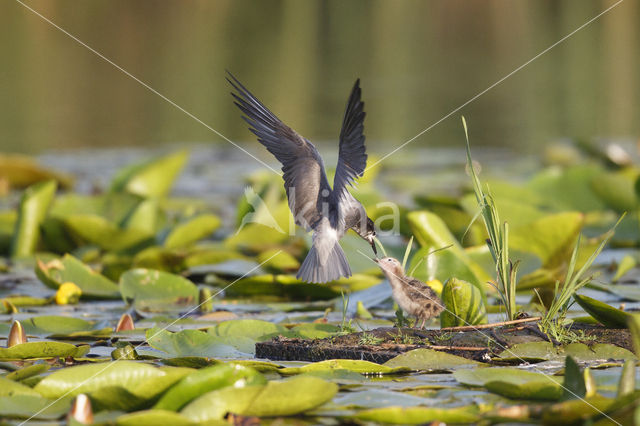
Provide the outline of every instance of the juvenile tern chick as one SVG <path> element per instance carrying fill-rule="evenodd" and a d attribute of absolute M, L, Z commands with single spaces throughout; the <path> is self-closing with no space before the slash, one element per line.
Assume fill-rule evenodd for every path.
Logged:
<path fill-rule="evenodd" d="M 380 259 L 375 259 L 391 285 L 392 292 L 392 296 L 398 306 L 409 314 L 416 317 L 416 327 L 419 320 L 422 320 L 420 328 L 424 327 L 427 320 L 440 314 L 444 308 L 444 304 L 432 289 L 423 282 L 417 279 L 406 275 L 400 262 L 396 258 L 387 257 Z"/>

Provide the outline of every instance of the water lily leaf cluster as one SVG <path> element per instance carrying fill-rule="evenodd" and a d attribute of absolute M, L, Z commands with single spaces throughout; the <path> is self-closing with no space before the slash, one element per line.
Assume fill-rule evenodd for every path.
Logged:
<path fill-rule="evenodd" d="M 293 226 L 280 176 L 267 172 L 248 175 L 245 193 L 220 201 L 171 195 L 176 180 L 188 167 L 189 153 L 181 151 L 127 166 L 116 173 L 104 190 L 73 192 L 68 176 L 43 169 L 32 161 L 5 161 L 2 177 L 9 180 L 14 202 L 0 213 L 0 251 L 3 256 L 0 316 L 0 418 L 17 423 L 35 415 L 35 420 L 61 422 L 84 397 L 89 402 L 96 424 L 230 424 L 299 416 L 311 423 L 355 423 L 421 424 L 436 421 L 459 424 L 597 422 L 609 416 L 623 425 L 636 415 L 635 366 L 640 349 L 640 321 L 630 308 L 640 297 L 636 280 L 638 253 L 606 251 L 611 260 L 593 265 L 603 275 L 574 296 L 564 324 L 573 327 L 571 340 L 522 342 L 504 348 L 490 329 L 480 327 L 484 356 L 468 356 L 479 348 L 459 347 L 455 355 L 442 350 L 447 336 L 463 332 L 442 330 L 444 341 L 402 335 L 407 330 L 393 327 L 395 312 L 388 285 L 371 259 L 368 244 L 349 232 L 342 242 L 355 275 L 325 285 L 305 284 L 294 277 L 309 247 L 310 237 Z M 608 248 L 638 243 L 636 181 L 639 174 L 633 166 L 617 169 L 591 163 L 546 168 L 515 183 L 480 175 L 490 191 L 501 219 L 509 223 L 509 251 L 512 262 L 520 261 L 517 285 L 517 309 L 532 315 L 539 315 L 565 275 L 578 234 L 582 234 L 576 265 L 584 263 L 622 211 L 629 211 Z M 409 251 L 405 272 L 433 285 L 448 309 L 431 327 L 480 325 L 502 319 L 503 310 L 495 291 L 496 272 L 485 227 L 477 220 L 478 204 L 467 183 L 456 191 L 427 194 L 416 184 L 413 201 L 393 208 L 378 203 L 387 199 L 369 170 L 354 193 L 383 231 L 395 224 L 401 236 L 381 238 L 388 254 L 402 260 L 407 239 L 414 237 L 420 247 Z M 255 360 L 256 343 L 293 341 L 301 345 L 336 340 L 352 330 L 361 332 L 359 345 L 381 354 L 401 348 L 401 354 L 390 359 L 318 359 L 314 362 Z M 600 343 L 581 333 L 578 323 L 586 317 L 613 332 L 622 332 L 636 347 Z M 390 343 L 369 332 L 380 327 L 400 337 Z M 397 211 L 398 223 L 389 219 Z"/>

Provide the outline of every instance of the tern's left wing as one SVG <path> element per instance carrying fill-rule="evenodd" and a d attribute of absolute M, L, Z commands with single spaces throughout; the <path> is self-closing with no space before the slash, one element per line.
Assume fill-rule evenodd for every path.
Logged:
<path fill-rule="evenodd" d="M 358 79 L 355 83 L 348 101 L 343 120 L 339 144 L 339 156 L 334 179 L 333 192 L 336 201 L 344 200 L 347 194 L 347 185 L 352 185 L 356 178 L 361 177 L 365 171 L 367 158 L 365 143 L 365 136 L 363 135 L 365 114 L 364 109 L 364 104 L 361 100 L 361 91 Z"/>

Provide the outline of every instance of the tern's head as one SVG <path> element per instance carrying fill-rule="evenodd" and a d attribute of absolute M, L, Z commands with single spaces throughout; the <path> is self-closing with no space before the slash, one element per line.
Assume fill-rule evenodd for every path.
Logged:
<path fill-rule="evenodd" d="M 377 252 L 375 244 L 375 239 L 376 235 L 374 223 L 368 216 L 367 219 L 365 231 L 361 236 L 370 244 L 375 254 L 377 255 Z"/>

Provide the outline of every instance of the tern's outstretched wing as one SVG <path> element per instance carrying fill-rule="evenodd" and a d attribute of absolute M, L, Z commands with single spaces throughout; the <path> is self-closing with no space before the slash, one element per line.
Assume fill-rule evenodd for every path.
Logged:
<path fill-rule="evenodd" d="M 243 119 L 250 125 L 250 129 L 257 137 L 259 142 L 267 148 L 282 164 L 283 177 L 291 211 L 297 224 L 309 230 L 321 219 L 321 206 L 319 201 L 322 197 L 322 191 L 326 189 L 327 196 L 330 190 L 326 176 L 322 159 L 313 144 L 301 136 L 282 122 L 240 83 L 230 72 L 228 80 L 235 90 L 232 94 L 236 104 L 245 115 Z"/>
<path fill-rule="evenodd" d="M 337 201 L 344 200 L 347 193 L 347 185 L 352 185 L 355 179 L 362 176 L 365 170 L 366 166 L 367 157 L 365 145 L 365 136 L 363 135 L 365 114 L 364 109 L 364 104 L 361 100 L 361 91 L 358 79 L 355 83 L 348 101 L 343 120 L 339 144 L 339 156 L 334 179 L 333 191 L 333 195 Z"/>

